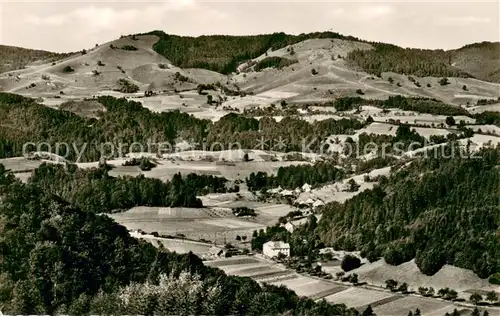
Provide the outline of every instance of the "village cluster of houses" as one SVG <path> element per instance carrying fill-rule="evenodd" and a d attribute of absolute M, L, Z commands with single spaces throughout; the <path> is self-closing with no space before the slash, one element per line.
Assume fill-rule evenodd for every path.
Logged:
<path fill-rule="evenodd" d="M 286 198 L 296 198 L 300 195 L 304 193 L 309 193 L 310 197 L 306 199 L 301 199 L 296 202 L 297 206 L 304 208 L 308 207 L 314 209 L 323 205 L 324 205 L 324 202 L 315 197 L 312 191 L 312 186 L 306 183 L 301 187 L 294 190 L 282 189 L 281 186 L 273 189 L 268 190 L 269 193 L 274 195 L 279 196 Z"/>

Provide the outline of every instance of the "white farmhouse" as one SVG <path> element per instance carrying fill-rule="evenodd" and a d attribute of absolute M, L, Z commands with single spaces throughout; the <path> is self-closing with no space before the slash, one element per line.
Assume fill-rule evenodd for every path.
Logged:
<path fill-rule="evenodd" d="M 280 241 L 269 241 L 263 245 L 263 254 L 268 257 L 272 258 L 278 256 L 279 252 L 286 256 L 290 256 L 290 245 L 287 243 Z"/>

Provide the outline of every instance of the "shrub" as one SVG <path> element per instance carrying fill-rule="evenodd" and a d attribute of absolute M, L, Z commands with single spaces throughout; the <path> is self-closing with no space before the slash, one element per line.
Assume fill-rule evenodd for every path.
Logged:
<path fill-rule="evenodd" d="M 105 64 L 103 62 L 99 60 L 97 63 L 97 66 L 105 66 Z"/>
<path fill-rule="evenodd" d="M 71 66 L 67 65 L 69 66 L 65 66 L 62 71 L 62 72 L 66 73 L 70 73 L 74 72 L 74 70 Z"/>
<path fill-rule="evenodd" d="M 447 85 L 451 82 L 449 82 L 448 79 L 449 78 L 444 77 L 442 78 L 437 82 L 442 86 Z"/>
<path fill-rule="evenodd" d="M 134 93 L 139 91 L 139 87 L 136 85 L 130 82 L 126 79 L 120 78 L 117 83 L 119 86 L 119 88 L 114 90 L 124 93 Z"/>
<path fill-rule="evenodd" d="M 478 305 L 478 303 L 482 301 L 482 297 L 481 295 L 477 293 L 473 293 L 473 294 L 469 296 L 471 297 L 469 299 L 473 304 Z"/>
<path fill-rule="evenodd" d="M 488 292 L 486 296 L 486 300 L 492 302 L 490 303 L 494 303 L 498 301 L 498 295 L 495 291 L 492 291 Z"/>
<path fill-rule="evenodd" d="M 370 316 L 375 315 L 373 310 L 371 306 L 372 305 L 368 305 L 366 309 L 363 311 L 361 315 L 364 316 Z"/>
<path fill-rule="evenodd" d="M 341 263 L 341 268 L 346 272 L 350 271 L 357 268 L 361 266 L 361 262 L 359 258 L 355 256 L 347 254 L 343 259 Z"/>
<path fill-rule="evenodd" d="M 407 293 L 408 291 L 408 284 L 406 283 L 402 283 L 398 288 L 397 290 L 403 293 Z"/>
<path fill-rule="evenodd" d="M 358 185 L 354 179 L 350 179 L 347 184 L 347 192 L 357 192 L 360 186 L 361 185 Z"/>
<path fill-rule="evenodd" d="M 314 68 L 312 69 L 311 70 L 312 75 L 317 75 L 318 73 L 318 71 Z"/>
<path fill-rule="evenodd" d="M 344 271 L 338 271 L 340 272 L 336 272 L 335 277 L 336 275 L 336 280 L 340 280 L 344 277 L 345 273 Z"/>
<path fill-rule="evenodd" d="M 122 165 L 125 166 L 139 166 L 139 168 L 143 171 L 148 171 L 155 167 L 157 165 L 148 158 L 144 157 L 142 158 L 133 158 L 124 162 Z"/>
<path fill-rule="evenodd" d="M 388 79 L 389 83 L 393 84 L 394 81 L 392 77 L 389 77 Z"/>
<path fill-rule="evenodd" d="M 364 93 L 361 89 L 357 89 L 356 92 L 357 94 L 364 95 Z"/>
<path fill-rule="evenodd" d="M 428 82 L 426 86 L 429 88 L 433 86 L 429 83 Z"/>
<path fill-rule="evenodd" d="M 168 69 L 168 65 L 166 64 L 158 64 L 158 67 L 161 69 Z"/>
<path fill-rule="evenodd" d="M 457 298 L 458 294 L 457 292 L 452 289 L 448 288 L 443 288 L 445 289 L 440 289 L 437 294 L 441 297 L 446 300 L 453 300 Z"/>
<path fill-rule="evenodd" d="M 181 72 L 176 72 L 173 79 L 178 80 L 182 82 L 188 82 L 189 80 L 189 78 L 179 73 Z"/>
<path fill-rule="evenodd" d="M 138 50 L 135 46 L 131 45 L 124 45 L 120 48 L 123 50 L 130 51 L 136 51 Z"/>
<path fill-rule="evenodd" d="M 232 209 L 233 214 L 238 217 L 247 216 L 255 217 L 257 215 L 254 209 L 251 209 L 247 207 L 238 207 Z"/>
<path fill-rule="evenodd" d="M 148 171 L 157 166 L 156 165 L 156 164 L 151 161 L 150 159 L 146 158 L 142 158 L 140 162 L 139 167 L 142 171 Z"/>
<path fill-rule="evenodd" d="M 427 295 L 427 293 L 428 289 L 424 287 L 419 287 L 418 290 L 419 294 L 423 296 Z"/>
<path fill-rule="evenodd" d="M 468 90 L 466 85 L 463 85 L 462 89 L 465 91 L 467 91 Z"/>
<path fill-rule="evenodd" d="M 397 287 L 398 283 L 398 282 L 392 279 L 390 279 L 385 281 L 386 285 L 386 288 L 392 291 L 395 291 Z"/>
<path fill-rule="evenodd" d="M 456 125 L 455 119 L 451 116 L 447 116 L 445 121 L 447 125 L 452 126 Z"/>
<path fill-rule="evenodd" d="M 292 64 L 296 63 L 296 61 L 280 57 L 274 56 L 272 57 L 267 57 L 257 63 L 254 67 L 254 71 L 259 71 L 266 68 L 272 68 L 281 69 Z"/>

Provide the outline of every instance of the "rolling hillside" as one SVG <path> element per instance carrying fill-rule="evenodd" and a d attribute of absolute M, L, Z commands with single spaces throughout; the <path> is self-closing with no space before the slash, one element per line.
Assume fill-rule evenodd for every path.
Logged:
<path fill-rule="evenodd" d="M 166 34 L 161 31 L 155 31 L 147 34 L 159 36 L 158 42 L 153 46 L 155 51 L 169 59 L 176 65 L 183 68 L 203 68 L 226 74 L 236 71 L 238 64 L 257 57 L 267 52 L 279 49 L 310 39 L 340 39 L 369 44 L 373 46 L 374 50 L 357 50 L 349 54 L 348 59 L 352 61 L 366 71 L 373 74 L 380 74 L 384 72 L 394 72 L 402 74 L 421 76 L 452 77 L 470 77 L 493 82 L 500 82 L 499 62 L 500 50 L 500 43 L 485 42 L 468 45 L 456 50 L 428 50 L 404 48 L 389 44 L 369 42 L 332 32 L 323 32 L 295 35 L 279 33 L 251 36 L 212 36 L 186 37 Z"/>
<path fill-rule="evenodd" d="M 0 74 L 0 91 L 42 98 L 44 104 L 56 108 L 64 102 L 96 95 L 109 95 L 143 98 L 145 91 L 152 90 L 160 95 L 140 101 L 152 111 L 165 111 L 176 109 L 214 120 L 230 112 L 281 104 L 325 104 L 339 97 L 360 96 L 366 99 L 384 99 L 396 95 L 432 98 L 457 106 L 475 105 L 478 100 L 497 100 L 500 95 L 500 85 L 472 78 L 484 76 L 495 81 L 495 44 L 486 43 L 470 45 L 454 52 L 410 50 L 386 44 L 372 43 L 330 32 L 295 35 L 280 33 L 252 36 L 215 36 L 185 37 L 168 35 L 158 30 L 145 35 L 128 35 L 55 62 L 38 63 L 27 68 Z M 216 84 L 204 92 L 197 90 L 198 86 Z M 439 83 L 444 75 L 449 78 L 445 84 Z"/>
<path fill-rule="evenodd" d="M 17 47 L 10 46 L 0 45 L 0 73 L 1 73 L 13 70 L 21 69 L 29 65 L 37 62 L 39 63 L 56 61 L 69 55 L 72 53 L 66 54 L 59 54 L 51 52 L 40 50 L 36 50 Z"/>

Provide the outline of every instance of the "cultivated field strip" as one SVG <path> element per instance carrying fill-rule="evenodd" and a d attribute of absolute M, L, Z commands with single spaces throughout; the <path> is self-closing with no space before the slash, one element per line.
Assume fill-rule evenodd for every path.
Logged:
<path fill-rule="evenodd" d="M 220 267 L 236 265 L 244 264 L 257 263 L 262 263 L 259 260 L 251 258 L 235 258 L 231 259 L 227 259 L 214 261 L 209 261 L 205 262 L 205 264 L 211 267 Z"/>
<path fill-rule="evenodd" d="M 357 310 L 364 311 L 367 307 L 369 305 L 373 308 L 398 300 L 404 297 L 404 295 L 393 295 L 395 296 L 385 298 L 371 303 L 366 305 L 360 306 L 356 308 L 359 309 Z"/>
<path fill-rule="evenodd" d="M 390 316 L 394 316 L 407 315 L 409 310 L 415 311 L 418 307 L 423 315 L 428 315 L 431 313 L 439 310 L 441 312 L 437 315 L 443 315 L 447 312 L 453 311 L 456 306 L 448 302 L 438 300 L 430 298 L 421 297 L 413 296 L 406 296 L 406 297 L 381 305 L 373 308 L 375 313 L 378 315 Z"/>
<path fill-rule="evenodd" d="M 296 287 L 293 287 L 293 290 L 299 295 L 301 295 L 309 297 L 313 297 L 313 296 L 323 292 L 331 290 L 333 288 L 337 287 L 337 285 L 332 283 L 314 279 L 310 278 L 314 281 L 306 284 L 300 285 Z"/>
<path fill-rule="evenodd" d="M 265 263 L 260 262 L 258 263 L 243 264 L 237 265 L 223 266 L 218 268 L 220 268 L 224 270 L 227 274 L 233 273 L 247 269 L 260 267 L 260 268 L 270 266 Z"/>
<path fill-rule="evenodd" d="M 332 295 L 336 293 L 338 293 L 347 289 L 349 287 L 345 286 L 339 286 L 336 286 L 327 290 L 322 291 L 310 296 L 311 299 L 316 300 L 322 299 L 330 295 Z"/>
<path fill-rule="evenodd" d="M 426 316 L 441 316 L 446 314 L 447 313 L 451 314 L 454 310 L 456 308 L 459 313 L 459 315 L 470 315 L 471 311 L 473 310 L 461 307 L 457 307 L 453 305 L 427 313 L 423 314 Z M 498 314 L 494 314 L 490 312 L 490 315 L 496 315 Z"/>
<path fill-rule="evenodd" d="M 293 274 L 294 272 L 287 270 L 279 270 L 281 271 L 269 272 L 251 276 L 254 280 L 259 281 L 261 280 L 275 277 L 286 276 Z"/>
<path fill-rule="evenodd" d="M 255 277 L 261 275 L 270 275 L 273 273 L 282 271 L 284 271 L 270 266 L 263 266 L 261 267 L 257 267 L 245 269 L 234 271 L 230 274 L 241 276 Z"/>
<path fill-rule="evenodd" d="M 259 279 L 260 282 L 272 284 L 276 282 L 281 282 L 294 279 L 298 277 L 298 274 L 294 273 L 282 276 L 272 277 L 264 279 Z"/>
<path fill-rule="evenodd" d="M 350 288 L 346 290 L 326 297 L 325 298 L 328 302 L 343 303 L 350 307 L 357 307 L 367 305 L 386 298 L 394 296 L 394 294 L 386 292 L 371 290 L 360 288 Z M 385 313 L 380 313 L 380 315 L 385 315 Z"/>

